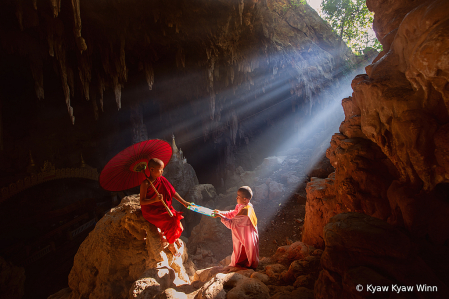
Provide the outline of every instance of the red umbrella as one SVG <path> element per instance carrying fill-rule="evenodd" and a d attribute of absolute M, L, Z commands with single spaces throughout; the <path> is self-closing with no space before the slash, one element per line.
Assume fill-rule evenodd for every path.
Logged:
<path fill-rule="evenodd" d="M 148 160 L 152 158 L 157 158 L 163 161 L 166 166 L 169 162 L 172 155 L 172 149 L 169 143 L 165 141 L 157 139 L 153 139 L 137 143 L 125 149 L 119 153 L 108 162 L 102 171 L 99 178 L 100 185 L 105 189 L 109 191 L 120 191 L 132 188 L 140 185 L 150 173 L 147 167 Z"/>

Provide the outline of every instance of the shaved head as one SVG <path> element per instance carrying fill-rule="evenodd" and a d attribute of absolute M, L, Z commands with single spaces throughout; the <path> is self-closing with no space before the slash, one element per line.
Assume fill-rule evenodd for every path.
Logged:
<path fill-rule="evenodd" d="M 243 186 L 238 189 L 238 191 L 240 191 L 244 196 L 244 198 L 247 198 L 248 200 L 252 200 L 251 199 L 253 195 L 252 189 L 248 186 Z"/>
<path fill-rule="evenodd" d="M 164 166 L 164 162 L 161 160 L 157 158 L 151 158 L 150 160 L 149 158 L 148 165 L 149 170 L 151 168 L 158 168 L 162 166 L 163 168 Z"/>

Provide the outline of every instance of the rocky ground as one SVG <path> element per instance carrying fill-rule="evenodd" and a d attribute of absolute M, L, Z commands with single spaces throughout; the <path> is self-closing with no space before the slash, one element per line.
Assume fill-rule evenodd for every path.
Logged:
<path fill-rule="evenodd" d="M 216 208 L 224 210 L 233 209 L 236 203 L 237 186 L 250 185 L 255 193 L 252 201 L 258 218 L 260 264 L 256 270 L 243 270 L 234 275 L 220 273 L 223 267 L 229 263 L 232 250 L 231 232 L 217 219 L 201 215 L 198 223 L 192 230 L 188 238 L 183 238 L 187 243 L 188 252 L 197 269 L 192 286 L 201 287 L 199 291 L 195 291 L 196 298 L 212 298 L 224 290 L 223 294 L 235 298 L 293 298 L 313 298 L 313 287 L 321 269 L 319 261 L 322 251 L 301 242 L 302 231 L 305 215 L 306 192 L 305 187 L 311 177 L 327 177 L 334 169 L 322 152 L 305 149 L 292 148 L 278 156 L 268 157 L 253 171 L 244 171 L 241 167 L 236 169 L 234 177 L 234 187 L 228 189 L 225 194 L 216 194 L 212 185 L 198 185 L 196 194 L 189 194 L 186 199 L 211 208 Z M 198 217 L 189 211 L 185 212 L 186 219 Z M 257 290 L 255 294 L 250 295 L 249 289 Z M 235 282 L 236 276 L 240 279 L 239 283 Z"/>

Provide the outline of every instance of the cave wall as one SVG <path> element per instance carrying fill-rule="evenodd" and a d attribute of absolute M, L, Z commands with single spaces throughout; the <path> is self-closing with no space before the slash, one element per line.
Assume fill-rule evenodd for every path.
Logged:
<path fill-rule="evenodd" d="M 360 216 L 334 216 L 341 213 L 357 212 L 383 220 L 391 225 L 388 230 L 398 229 L 410 239 L 415 249 L 399 259 L 397 270 L 402 273 L 401 283 L 410 283 L 419 276 L 407 281 L 404 260 L 417 253 L 424 268 L 444 282 L 449 278 L 447 271 L 443 270 L 448 264 L 449 228 L 447 217 L 449 210 L 448 125 L 449 117 L 448 113 L 449 29 L 449 2 L 441 0 L 429 1 L 367 1 L 368 8 L 375 13 L 374 29 L 384 49 L 366 69 L 366 74 L 357 75 L 352 82 L 353 95 L 342 100 L 345 116 L 338 133 L 333 136 L 326 154 L 336 171 L 324 179 L 313 179 L 307 186 L 307 200 L 303 242 L 326 249 L 322 262 L 324 269 L 318 287 L 322 292 L 318 298 L 330 298 L 324 286 L 332 284 L 344 292 L 352 289 L 345 279 L 359 270 L 374 279 L 373 269 L 388 277 L 394 281 L 399 278 L 379 263 L 370 270 L 354 268 L 370 264 L 365 259 L 358 259 L 367 240 L 366 235 L 373 233 L 372 228 L 355 233 L 356 224 L 348 219 Z M 393 240 L 382 239 L 383 245 L 389 244 Z M 380 256 L 393 254 L 386 249 Z M 330 259 L 342 261 L 338 266 Z M 441 287 L 443 293 L 447 291 L 447 285 Z M 344 272 L 352 267 L 354 273 Z M 351 261 L 351 265 L 344 265 L 345 261 Z M 337 232 L 339 227 L 346 232 Z M 367 223 L 375 220 L 362 220 Z M 359 294 L 362 298 L 368 294 Z"/>
<path fill-rule="evenodd" d="M 350 50 L 340 42 L 327 24 L 309 6 L 299 3 L 295 5 L 283 0 L 207 1 L 35 1 L 28 2 L 11 0 L 0 3 L 0 30 L 3 85 L 0 92 L 2 104 L 2 161 L 8 170 L 8 176 L 19 176 L 17 168 L 22 170 L 27 167 L 29 150 L 33 151 L 35 159 L 50 160 L 54 165 L 76 163 L 76 157 L 83 153 L 87 163 L 100 169 L 120 149 L 140 138 L 170 138 L 172 133 L 187 140 L 196 140 L 184 146 L 192 151 L 206 140 L 218 149 L 215 156 L 221 161 L 219 177 L 224 177 L 227 168 L 235 166 L 235 147 L 246 145 L 255 133 L 252 128 L 241 127 L 242 120 L 289 97 L 285 107 L 298 118 L 310 115 L 328 103 L 320 97 L 326 87 L 337 81 L 345 66 L 355 62 Z M 258 128 L 262 127 L 274 119 L 265 119 Z M 22 163 L 19 168 L 10 160 Z M 140 106 L 143 114 L 136 113 Z"/>

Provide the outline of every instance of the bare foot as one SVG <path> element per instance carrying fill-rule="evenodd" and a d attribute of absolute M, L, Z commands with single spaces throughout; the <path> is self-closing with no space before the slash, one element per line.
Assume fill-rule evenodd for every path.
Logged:
<path fill-rule="evenodd" d="M 173 243 L 172 243 L 168 245 L 168 249 L 170 250 L 174 257 L 178 257 L 182 255 L 181 254 L 176 247 L 177 246 Z"/>
<path fill-rule="evenodd" d="M 165 249 L 170 244 L 167 241 L 166 237 L 164 235 L 160 229 L 158 227 L 158 231 L 160 238 L 161 246 Z"/>

